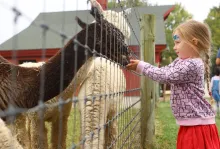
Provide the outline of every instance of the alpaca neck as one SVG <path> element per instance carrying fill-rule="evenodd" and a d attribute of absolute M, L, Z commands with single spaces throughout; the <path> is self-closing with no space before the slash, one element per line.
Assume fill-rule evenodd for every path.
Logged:
<path fill-rule="evenodd" d="M 70 83 L 77 72 L 80 68 L 85 62 L 87 58 L 91 57 L 91 54 L 87 56 L 85 54 L 85 49 L 82 47 L 78 46 L 77 52 L 75 52 L 74 47 L 72 40 L 70 40 L 68 44 L 60 51 L 54 56 L 42 67 L 41 71 L 45 70 L 45 75 L 44 73 L 45 78 L 45 82 L 44 91 L 43 89 L 44 94 L 42 97 L 44 101 L 46 101 L 56 96 L 65 89 L 67 88 L 67 87 Z M 63 78 L 61 78 L 61 72 L 63 72 Z"/>

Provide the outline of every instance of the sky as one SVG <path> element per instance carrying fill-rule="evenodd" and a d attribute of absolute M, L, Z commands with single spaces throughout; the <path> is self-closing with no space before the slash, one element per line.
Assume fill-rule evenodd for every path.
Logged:
<path fill-rule="evenodd" d="M 90 9 L 90 4 L 87 4 L 87 0 L 0 0 L 0 44 L 2 43 L 13 36 L 29 26 L 32 21 L 36 18 L 39 13 L 44 12 L 68 11 L 79 10 L 85 10 Z M 181 3 L 184 8 L 190 13 L 193 15 L 195 20 L 202 21 L 206 18 L 208 14 L 210 9 L 214 6 L 219 6 L 220 4 L 219 0 L 165 0 L 148 0 L 149 3 L 155 5 L 153 4 L 162 5 L 173 5 L 176 3 Z M 21 10 L 22 15 L 23 16 L 19 17 L 16 24 L 14 24 L 14 14 L 10 8 L 14 6 L 16 6 L 16 7 L 20 12 Z"/>

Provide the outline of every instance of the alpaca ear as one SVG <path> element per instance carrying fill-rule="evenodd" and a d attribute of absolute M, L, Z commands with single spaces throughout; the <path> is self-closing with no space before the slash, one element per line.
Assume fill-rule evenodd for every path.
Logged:
<path fill-rule="evenodd" d="M 103 16 L 96 7 L 92 7 L 90 13 L 95 19 L 97 22 L 101 22 L 101 19 L 103 19 Z"/>
<path fill-rule="evenodd" d="M 86 28 L 87 24 L 81 20 L 81 19 L 76 16 L 75 19 L 80 27 L 83 29 Z"/>
<path fill-rule="evenodd" d="M 102 15 L 104 11 L 102 7 L 97 1 L 98 0 L 88 0 L 91 2 L 91 6 L 97 8 Z"/>
<path fill-rule="evenodd" d="M 94 17 L 97 22 L 101 22 L 100 21 L 103 17 L 103 13 L 104 11 L 99 3 L 95 0 L 90 0 L 91 4 L 91 9 L 90 14 Z"/>

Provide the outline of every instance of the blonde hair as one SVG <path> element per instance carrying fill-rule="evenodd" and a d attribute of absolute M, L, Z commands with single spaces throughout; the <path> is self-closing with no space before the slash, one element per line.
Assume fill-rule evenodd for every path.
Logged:
<path fill-rule="evenodd" d="M 205 71 L 207 83 L 208 90 L 209 89 L 210 77 L 210 57 L 211 39 L 211 34 L 208 25 L 205 24 L 194 20 L 189 20 L 179 25 L 174 31 L 174 32 L 178 31 L 178 32 L 185 42 L 192 46 L 195 51 L 200 57 L 203 60 L 205 68 Z"/>

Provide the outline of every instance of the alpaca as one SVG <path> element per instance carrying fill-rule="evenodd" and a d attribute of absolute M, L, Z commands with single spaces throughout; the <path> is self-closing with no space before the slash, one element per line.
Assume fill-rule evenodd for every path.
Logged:
<path fill-rule="evenodd" d="M 48 148 L 47 139 L 47 130 L 44 122 L 42 126 L 39 125 L 41 120 L 37 112 L 27 112 L 27 114 L 24 114 L 20 115 L 16 121 L 16 124 L 17 124 L 19 120 L 25 121 L 26 119 L 26 129 L 24 126 L 20 125 L 16 125 L 16 130 L 15 130 L 17 137 L 23 146 L 28 149 L 37 149 L 42 148 L 46 149 Z M 60 122 L 59 122 L 61 115 L 62 117 L 62 128 L 61 143 L 60 147 L 63 149 L 66 149 L 66 143 L 67 127 L 67 123 L 69 115 L 71 110 L 72 104 L 71 102 L 64 104 L 62 110 L 62 115 L 60 112 L 58 108 L 58 107 L 49 108 L 48 105 L 55 103 L 59 101 L 60 96 L 58 96 L 46 102 L 46 109 L 44 110 L 43 121 L 46 122 L 50 122 L 52 126 L 51 135 L 51 148 L 56 148 L 58 147 L 59 127 Z M 62 99 L 65 100 L 72 97 L 73 93 L 73 81 L 71 81 L 70 85 L 65 89 L 63 94 Z M 24 63 L 19 66 L 26 67 L 34 67 L 38 68 L 44 64 L 44 62 L 34 63 L 30 62 L 28 63 Z M 43 134 L 39 134 L 40 127 L 43 127 Z M 29 136 L 24 135 L 24 131 L 26 131 Z M 40 137 L 42 137 L 41 141 Z"/>
<path fill-rule="evenodd" d="M 0 139 L 1 137 L 0 142 L 0 149 L 23 149 L 16 139 L 12 134 L 9 128 L 7 127 L 6 126 L 3 120 L 1 118 L 0 121 Z"/>
<path fill-rule="evenodd" d="M 119 66 L 112 63 L 108 60 L 98 57 L 97 57 L 85 63 L 87 64 L 82 66 L 84 67 L 79 70 L 79 74 L 86 73 L 86 77 L 81 85 L 80 90 L 78 95 L 81 114 L 81 136 L 86 137 L 90 136 L 91 132 L 95 132 L 92 140 L 90 138 L 85 141 L 84 148 L 86 149 L 90 148 L 99 149 L 106 149 L 111 142 L 116 139 L 117 133 L 117 127 L 116 120 L 112 121 L 105 129 L 103 128 L 98 132 L 98 126 L 104 127 L 103 126 L 106 122 L 110 120 L 115 116 L 117 112 L 117 108 L 115 103 L 122 100 L 123 96 L 122 92 L 126 90 L 126 84 L 125 77 L 122 70 L 119 67 Z M 97 97 L 93 102 L 93 96 L 103 95 L 102 99 Z M 115 93 L 115 97 L 114 95 L 109 96 L 110 93 Z M 106 93 L 108 96 L 104 97 Z M 86 103 L 84 98 L 86 97 Z"/>
<path fill-rule="evenodd" d="M 120 101 L 123 97 L 122 93 L 115 96 L 107 96 L 107 98 L 102 98 L 101 100 L 97 99 L 93 102 L 93 96 L 96 96 L 102 94 L 116 93 L 121 92 L 126 90 L 126 84 L 124 75 L 121 69 L 116 66 L 109 61 L 100 58 L 96 58 L 92 61 L 87 63 L 87 65 L 83 65 L 85 70 L 81 69 L 83 73 L 87 73 L 87 77 L 81 86 L 78 96 L 80 102 L 81 120 L 81 128 L 82 126 L 81 133 L 82 137 L 89 136 L 91 132 L 95 132 L 92 140 L 88 139 L 85 142 L 83 148 L 105 149 L 109 146 L 112 141 L 116 139 L 117 133 L 117 125 L 115 120 L 107 126 L 105 130 L 101 129 L 97 134 L 98 127 L 104 125 L 107 121 L 112 119 L 117 113 L 117 108 L 115 104 L 115 100 Z M 95 0 L 91 0 L 92 7 L 96 7 L 101 14 L 103 15 L 103 19 L 106 20 L 112 24 L 122 32 L 126 39 L 130 38 L 130 29 L 122 13 L 123 12 L 117 12 L 109 10 L 104 11 L 99 3 Z M 86 102 L 83 100 L 86 96 Z M 89 67 L 92 70 L 88 70 Z M 115 149 L 115 146 L 111 147 Z M 83 24 L 82 22 L 78 24 Z M 85 24 L 81 26 L 86 26 Z"/>

